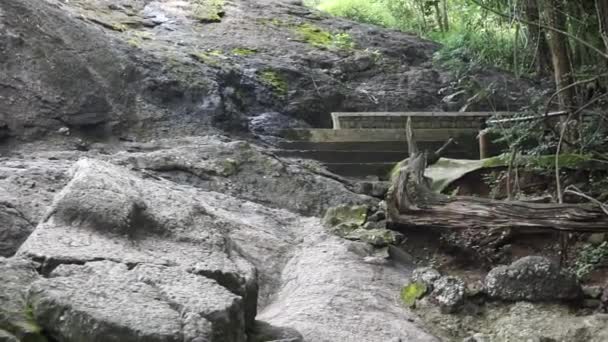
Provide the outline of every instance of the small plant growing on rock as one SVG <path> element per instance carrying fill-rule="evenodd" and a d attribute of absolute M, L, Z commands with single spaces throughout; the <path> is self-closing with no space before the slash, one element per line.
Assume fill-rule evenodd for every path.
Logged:
<path fill-rule="evenodd" d="M 340 33 L 334 33 L 324 30 L 317 26 L 308 23 L 305 23 L 295 26 L 294 30 L 306 42 L 318 48 L 323 48 L 343 50 L 349 50 L 355 48 L 355 44 L 351 36 L 347 33 L 342 32 Z"/>

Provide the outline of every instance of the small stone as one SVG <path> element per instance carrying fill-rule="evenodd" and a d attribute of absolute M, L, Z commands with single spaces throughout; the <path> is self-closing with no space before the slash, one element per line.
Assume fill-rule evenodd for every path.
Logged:
<path fill-rule="evenodd" d="M 595 246 L 597 246 L 606 241 L 607 234 L 605 233 L 594 233 L 589 236 L 587 240 L 590 243 Z"/>
<path fill-rule="evenodd" d="M 67 127 L 63 127 L 59 128 L 57 132 L 60 134 L 68 136 L 70 135 L 70 129 Z"/>
<path fill-rule="evenodd" d="M 421 282 L 423 283 L 432 289 L 434 282 L 438 280 L 442 276 L 436 269 L 429 267 L 421 267 L 415 269 L 412 274 L 412 281 L 417 282 Z"/>
<path fill-rule="evenodd" d="M 377 222 L 382 221 L 386 219 L 386 213 L 383 211 L 376 211 L 375 213 L 370 216 L 369 215 L 368 221 L 375 222 Z"/>
<path fill-rule="evenodd" d="M 598 286 L 583 286 L 582 289 L 583 293 L 586 298 L 598 299 L 602 296 L 603 291 L 602 287 Z"/>
<path fill-rule="evenodd" d="M 468 282 L 465 293 L 467 297 L 475 297 L 483 293 L 484 291 L 483 283 L 481 281 L 478 281 L 469 283 Z"/>
<path fill-rule="evenodd" d="M 440 307 L 443 313 L 454 313 L 461 307 L 464 302 L 464 297 L 466 285 L 461 279 L 451 276 L 444 276 L 439 279 L 433 284 L 434 288 L 432 293 L 432 297 L 434 300 Z"/>
<path fill-rule="evenodd" d="M 387 222 L 385 221 L 378 221 L 380 222 L 373 221 L 369 222 L 368 220 L 362 227 L 362 228 L 367 230 L 378 229 L 386 229 L 386 226 Z"/>

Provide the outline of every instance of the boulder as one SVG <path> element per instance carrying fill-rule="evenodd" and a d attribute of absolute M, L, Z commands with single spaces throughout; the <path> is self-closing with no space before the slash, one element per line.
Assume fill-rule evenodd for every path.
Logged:
<path fill-rule="evenodd" d="M 464 302 L 466 284 L 459 278 L 451 276 L 444 276 L 433 282 L 433 291 L 431 294 L 433 300 L 439 305 L 442 312 L 447 313 L 453 313 L 457 311 Z"/>
<path fill-rule="evenodd" d="M 224 224 L 208 212 L 203 194 L 191 193 L 157 182 L 140 178 L 123 168 L 107 163 L 90 159 L 82 159 L 76 163 L 72 171 L 73 177 L 69 184 L 57 195 L 47 217 L 40 224 L 20 249 L 18 254 L 36 260 L 43 261 L 43 272 L 48 273 L 62 263 L 78 264 L 100 260 L 110 260 L 130 265 L 147 264 L 178 266 L 193 274 L 209 277 L 243 298 L 246 321 L 252 324 L 255 316 L 258 286 L 256 269 L 240 255 L 226 235 Z"/>
<path fill-rule="evenodd" d="M 139 264 L 130 270 L 126 265 L 107 261 L 100 261 L 77 265 L 62 265 L 52 272 L 48 279 L 42 279 L 34 283 L 29 290 L 29 299 L 32 304 L 34 316 L 50 335 L 63 342 L 101 341 L 114 342 L 128 341 L 157 342 L 192 341 L 246 342 L 244 304 L 241 298 L 207 277 L 196 275 L 179 268 L 148 264 Z"/>
<path fill-rule="evenodd" d="M 533 301 L 566 300 L 579 298 L 582 294 L 580 285 L 575 275 L 564 269 L 560 269 L 558 265 L 547 258 L 539 256 L 529 256 L 520 259 L 508 266 L 500 266 L 493 269 L 488 273 L 484 281 L 485 290 L 489 296 L 499 299 L 509 301 L 518 301 L 522 300 Z"/>

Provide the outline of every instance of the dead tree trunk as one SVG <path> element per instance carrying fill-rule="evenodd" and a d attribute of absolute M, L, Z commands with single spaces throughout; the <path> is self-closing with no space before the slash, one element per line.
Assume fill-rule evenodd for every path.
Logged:
<path fill-rule="evenodd" d="M 418 150 L 408 119 L 407 137 L 410 148 L 409 161 L 399 171 L 387 196 L 388 218 L 390 222 L 412 227 L 429 227 L 447 229 L 502 229 L 511 230 L 515 233 L 536 232 L 540 230 L 550 230 L 580 232 L 608 232 L 608 216 L 598 206 L 567 204 L 541 204 L 513 201 L 501 201 L 465 196 L 449 196 L 432 192 L 424 176 L 424 171 L 427 165 L 427 157 Z"/>

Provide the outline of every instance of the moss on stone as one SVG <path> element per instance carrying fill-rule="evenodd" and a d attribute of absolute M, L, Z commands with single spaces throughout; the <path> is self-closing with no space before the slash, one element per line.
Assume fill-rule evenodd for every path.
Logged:
<path fill-rule="evenodd" d="M 192 7 L 192 16 L 197 20 L 204 23 L 220 22 L 224 14 L 224 0 L 193 0 Z"/>
<path fill-rule="evenodd" d="M 427 292 L 428 288 L 424 283 L 420 282 L 412 282 L 402 288 L 400 295 L 402 302 L 410 308 L 414 308 L 416 304 L 417 300 L 421 299 Z"/>
<path fill-rule="evenodd" d="M 259 73 L 260 78 L 263 84 L 273 89 L 278 95 L 283 96 L 287 95 L 288 91 L 288 84 L 286 80 L 277 72 L 270 69 L 266 69 Z"/>
<path fill-rule="evenodd" d="M 194 59 L 202 63 L 206 64 L 210 66 L 219 66 L 220 64 L 220 60 L 223 56 L 222 51 L 218 50 L 211 50 L 209 51 L 197 51 L 190 54 Z"/>
<path fill-rule="evenodd" d="M 351 36 L 347 33 L 342 32 L 334 33 L 324 30 L 317 26 L 308 23 L 304 23 L 299 25 L 294 26 L 293 29 L 303 40 L 312 45 L 319 48 L 334 48 L 346 50 L 354 48 L 355 46 Z"/>
<path fill-rule="evenodd" d="M 253 49 L 245 48 L 235 48 L 231 50 L 231 54 L 235 55 L 236 56 L 243 56 L 243 57 L 252 55 L 257 53 L 257 50 Z"/>
<path fill-rule="evenodd" d="M 357 228 L 349 233 L 343 236 L 343 237 L 347 239 L 361 241 L 366 242 L 377 247 L 384 247 L 389 245 L 393 245 L 398 243 L 398 233 L 388 229 L 369 229 Z"/>
<path fill-rule="evenodd" d="M 353 224 L 357 226 L 363 225 L 367 219 L 368 207 L 364 205 L 339 205 L 341 206 L 332 207 L 327 210 L 324 216 L 323 221 L 325 225 L 329 227 L 333 227 L 343 223 L 349 224 Z"/>
<path fill-rule="evenodd" d="M 36 321 L 34 316 L 33 309 L 30 305 L 26 305 L 22 312 L 18 313 L 14 313 L 6 320 L 0 320 L 0 329 L 8 332 L 16 337 L 23 342 L 47 342 L 46 338 L 43 334 L 43 330 Z M 5 313 L 0 312 L 0 318 Z"/>

